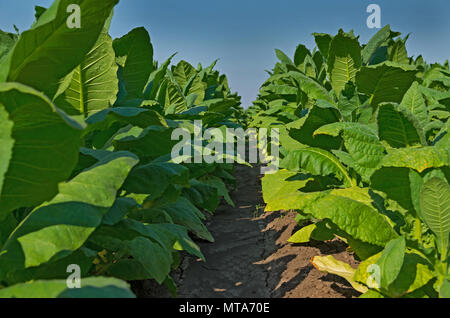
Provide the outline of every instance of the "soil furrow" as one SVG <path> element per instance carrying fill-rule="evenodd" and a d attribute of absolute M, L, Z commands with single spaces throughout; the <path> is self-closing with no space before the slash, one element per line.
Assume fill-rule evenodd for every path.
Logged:
<path fill-rule="evenodd" d="M 319 272 L 310 264 L 310 259 L 317 255 L 331 255 L 356 267 L 357 263 L 347 251 L 344 243 L 337 240 L 326 242 L 312 242 L 308 244 L 291 244 L 286 241 L 299 228 L 294 219 L 296 212 L 283 212 L 263 213 L 264 204 L 261 191 L 261 177 L 259 167 L 237 166 L 235 172 L 238 188 L 230 194 L 235 203 L 235 208 L 222 203 L 208 223 L 208 228 L 215 239 L 214 243 L 202 241 L 198 243 L 206 259 L 206 263 L 189 256 L 184 257 L 180 269 L 172 274 L 178 286 L 178 297 L 194 298 L 198 297 L 217 298 L 235 297 L 239 298 L 298 297 L 354 297 L 358 295 L 347 282 L 339 277 Z M 137 288 L 139 297 L 168 297 L 169 293 L 154 283 L 148 281 Z"/>

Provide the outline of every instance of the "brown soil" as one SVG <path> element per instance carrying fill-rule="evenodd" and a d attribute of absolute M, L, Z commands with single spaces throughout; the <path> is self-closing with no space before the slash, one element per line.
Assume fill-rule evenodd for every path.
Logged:
<path fill-rule="evenodd" d="M 214 243 L 198 242 L 207 262 L 203 262 L 189 256 L 183 258 L 180 268 L 172 274 L 178 286 L 178 297 L 194 298 L 199 297 L 223 298 L 231 297 L 240 298 L 267 297 L 305 298 L 309 297 L 320 298 L 335 298 L 354 297 L 359 295 L 346 281 L 337 276 L 323 273 L 315 269 L 310 262 L 311 258 L 318 255 L 331 255 L 356 267 L 357 263 L 351 254 L 346 251 L 346 245 L 338 240 L 323 242 L 312 242 L 308 244 L 287 244 L 287 239 L 299 228 L 294 219 L 296 212 L 284 212 L 264 213 L 264 204 L 261 191 L 261 177 L 259 167 L 252 168 L 240 166 L 235 171 L 238 187 L 231 195 L 236 205 L 234 208 L 225 204 L 221 205 L 207 225 L 215 239 Z M 132 284 L 139 297 L 169 297 L 168 292 L 151 281 Z"/>

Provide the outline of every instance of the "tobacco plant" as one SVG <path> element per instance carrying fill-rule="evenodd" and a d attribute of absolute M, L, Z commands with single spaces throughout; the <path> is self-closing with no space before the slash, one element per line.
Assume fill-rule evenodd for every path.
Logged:
<path fill-rule="evenodd" d="M 170 58 L 161 64 L 153 60 L 153 46 L 145 28 L 137 28 L 120 38 L 112 40 L 108 32 L 116 0 L 56 0 L 50 8 L 36 8 L 36 20 L 30 29 L 17 36 L 0 32 L 0 297 L 134 297 L 125 281 L 151 279 L 166 286 L 176 295 L 176 287 L 170 276 L 171 271 L 178 266 L 182 250 L 204 260 L 204 256 L 190 236 L 209 241 L 214 240 L 203 223 L 207 213 L 213 213 L 223 198 L 233 205 L 227 189 L 235 183 L 230 164 L 176 164 L 171 159 L 171 132 L 178 127 L 192 127 L 192 120 L 202 119 L 208 127 L 233 127 L 240 124 L 240 97 L 230 91 L 226 76 L 214 70 L 215 63 L 205 68 L 200 65 L 196 68 L 183 60 L 174 66 Z M 81 28 L 67 27 L 67 7 L 74 4 L 80 6 Z M 65 281 L 76 267 L 80 270 L 81 288 L 70 289 Z"/>
<path fill-rule="evenodd" d="M 263 177 L 263 191 L 267 211 L 298 210 L 297 222 L 304 226 L 288 240 L 293 243 L 305 243 L 312 239 L 326 241 L 337 237 L 345 242 L 361 262 L 357 270 L 330 257 L 316 257 L 311 261 L 320 270 L 343 276 L 366 297 L 449 297 L 449 269 L 448 265 L 450 220 L 450 146 L 448 133 L 450 112 L 450 73 L 448 64 L 426 64 L 421 57 L 413 58 L 408 56 L 405 44 L 406 40 L 387 26 L 382 29 L 366 44 L 362 45 L 353 33 L 340 30 L 337 35 L 314 34 L 317 46 L 312 53 L 303 44 L 297 47 L 293 61 L 281 51 L 275 51 L 280 61 L 270 73 L 269 79 L 262 85 L 258 99 L 248 111 L 253 117 L 250 127 L 280 127 L 283 131 L 281 136 L 282 170 L 275 174 Z"/>

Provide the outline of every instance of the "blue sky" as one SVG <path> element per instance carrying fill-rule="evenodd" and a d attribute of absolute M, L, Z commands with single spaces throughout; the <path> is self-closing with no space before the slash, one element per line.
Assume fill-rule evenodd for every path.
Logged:
<path fill-rule="evenodd" d="M 390 24 L 393 29 L 405 34 L 412 33 L 407 43 L 409 54 L 414 55 L 422 54 L 428 62 L 442 62 L 450 58 L 450 0 L 444 0 L 312 0 L 189 0 L 121 0 L 116 9 L 111 30 L 112 37 L 119 37 L 135 27 L 145 26 L 149 32 L 154 46 L 156 59 L 162 61 L 175 52 L 179 52 L 175 60 L 184 59 L 195 65 L 199 62 L 206 65 L 219 58 L 218 69 L 227 74 L 232 88 L 243 96 L 243 103 L 246 108 L 256 97 L 260 84 L 268 77 L 264 70 L 271 69 L 276 61 L 274 49 L 279 48 L 292 57 L 297 44 L 302 43 L 313 49 L 314 43 L 311 33 L 316 32 L 336 33 L 340 27 L 347 31 L 352 29 L 361 36 L 360 41 L 365 42 L 375 33 L 377 29 L 367 29 L 366 22 L 368 15 L 366 8 L 371 2 L 381 6 L 382 14 L 382 25 Z M 52 0 L 0 0 L 0 29 L 12 32 L 14 23 L 21 30 L 25 30 L 32 24 L 34 17 L 34 5 L 50 6 Z"/>

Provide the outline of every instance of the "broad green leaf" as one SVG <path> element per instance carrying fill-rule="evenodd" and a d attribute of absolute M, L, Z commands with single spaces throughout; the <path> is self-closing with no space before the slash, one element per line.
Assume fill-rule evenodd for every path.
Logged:
<path fill-rule="evenodd" d="M 331 190 L 330 194 L 339 196 L 354 200 L 367 205 L 376 207 L 373 203 L 373 199 L 369 188 L 365 188 L 354 186 L 354 187 L 342 189 L 343 188 L 339 188 Z"/>
<path fill-rule="evenodd" d="M 325 59 L 327 60 L 330 47 L 330 44 L 332 40 L 332 36 L 328 35 L 330 34 L 320 33 L 313 33 L 314 39 L 315 37 L 315 42 L 320 52 Z"/>
<path fill-rule="evenodd" d="M 67 179 L 76 164 L 80 142 L 81 127 L 64 113 L 53 105 L 51 101 L 42 94 L 31 88 L 15 83 L 0 83 L 0 129 L 1 133 L 0 178 L 0 220 L 11 211 L 20 207 L 34 206 L 52 198 L 57 192 L 57 184 Z"/>
<path fill-rule="evenodd" d="M 420 173 L 430 168 L 438 168 L 450 165 L 450 150 L 438 147 L 430 146 L 425 147 L 411 148 L 390 149 L 387 155 L 383 158 L 382 163 L 383 167 L 404 167 L 414 169 Z"/>
<path fill-rule="evenodd" d="M 74 264 L 79 265 L 81 277 L 87 277 L 93 265 L 93 262 L 97 256 L 96 252 L 85 247 L 81 247 L 81 248 L 66 256 L 61 254 L 61 258 L 50 263 L 45 263 L 40 266 L 15 270 L 8 273 L 7 279 L 4 281 L 9 285 L 25 282 L 32 280 L 63 279 L 67 279 L 68 275 L 69 275 L 67 271 L 69 265 Z"/>
<path fill-rule="evenodd" d="M 202 182 L 195 179 L 191 179 L 189 183 L 191 187 L 183 189 L 183 196 L 187 197 L 190 201 L 194 203 L 196 206 L 206 210 L 207 211 L 213 213 L 217 208 L 220 202 L 220 200 L 217 188 Z"/>
<path fill-rule="evenodd" d="M 337 275 L 343 278 L 349 283 L 351 284 L 354 289 L 362 293 L 364 293 L 368 290 L 365 286 L 358 283 L 353 279 L 354 273 L 355 275 L 356 270 L 354 269 L 348 264 L 344 262 L 336 260 L 333 256 L 329 255 L 327 256 L 315 256 L 311 261 L 315 268 L 320 271 L 332 274 Z"/>
<path fill-rule="evenodd" d="M 389 102 L 400 103 L 404 95 L 411 86 L 414 81 L 417 70 L 414 67 L 402 65 L 391 62 L 384 62 L 384 63 L 372 66 L 362 67 L 356 76 L 356 82 L 359 92 L 364 93 L 370 96 L 370 102 L 373 107 L 375 107 L 383 102 Z"/>
<path fill-rule="evenodd" d="M 326 149 L 334 149 L 339 148 L 340 144 L 339 138 L 324 135 L 314 136 L 313 134 L 316 130 L 324 125 L 340 121 L 340 115 L 338 109 L 331 104 L 320 100 L 311 108 L 310 108 L 306 116 L 292 123 L 289 132 L 289 136 L 303 144 L 305 144 L 314 147 L 318 147 Z"/>
<path fill-rule="evenodd" d="M 199 248 L 189 237 L 187 233 L 187 229 L 183 226 L 175 224 L 170 224 L 166 223 L 162 224 L 144 224 L 130 218 L 123 221 L 119 224 L 111 229 L 111 231 L 118 231 L 123 233 L 127 231 L 134 231 L 137 235 L 141 235 L 158 243 L 170 253 L 176 250 L 183 250 L 204 260 L 204 257 Z"/>
<path fill-rule="evenodd" d="M 139 166 L 133 169 L 125 181 L 123 188 L 130 193 L 141 194 L 149 194 L 149 200 L 153 200 L 159 197 L 167 188 L 171 184 L 177 184 L 185 186 L 189 185 L 189 170 L 184 166 L 172 163 L 150 163 L 150 164 Z"/>
<path fill-rule="evenodd" d="M 314 175 L 320 175 L 325 176 L 330 175 L 334 175 L 339 179 L 343 181 L 347 186 L 351 186 L 354 183 L 345 168 L 334 155 L 327 151 L 319 148 L 314 148 L 310 147 L 289 152 L 287 156 L 281 161 L 281 166 L 289 170 L 301 170 L 306 171 Z"/>
<path fill-rule="evenodd" d="M 422 128 L 428 123 L 428 113 L 426 104 L 422 94 L 420 90 L 418 82 L 414 82 L 404 96 L 401 102 L 401 107 L 404 107 L 410 111 L 418 120 Z"/>
<path fill-rule="evenodd" d="M 149 99 L 151 100 L 156 99 L 162 85 L 163 80 L 166 73 L 173 57 L 176 55 L 174 53 L 172 56 L 163 63 L 162 63 L 160 67 L 152 72 L 145 86 L 144 91 L 144 95 L 143 93 L 144 98 Z"/>
<path fill-rule="evenodd" d="M 205 97 L 206 83 L 202 81 L 202 79 L 197 75 L 195 76 L 194 76 L 187 82 L 183 88 L 183 92 L 186 97 L 187 108 L 188 107 L 189 108 L 199 104 L 203 101 Z"/>
<path fill-rule="evenodd" d="M 293 234 L 288 240 L 288 242 L 293 243 L 306 243 L 310 242 L 312 236 L 312 232 L 317 229 L 317 228 L 316 224 L 311 224 L 302 228 Z"/>
<path fill-rule="evenodd" d="M 409 35 L 402 39 L 397 39 L 393 44 L 389 46 L 388 52 L 390 61 L 395 62 L 401 64 L 410 64 L 406 48 L 406 42 L 409 36 Z"/>
<path fill-rule="evenodd" d="M 333 231 L 326 226 L 325 222 L 321 221 L 314 224 L 307 225 L 292 235 L 288 240 L 288 242 L 293 243 L 306 243 L 313 239 L 319 241 L 325 241 L 333 239 L 334 235 Z"/>
<path fill-rule="evenodd" d="M 348 235 L 344 235 L 343 239 L 344 238 L 349 246 L 349 247 L 355 254 L 360 260 L 364 260 L 378 253 L 382 250 L 382 247 L 378 245 L 370 244 L 354 238 Z"/>
<path fill-rule="evenodd" d="M 112 39 L 107 33 L 102 32 L 94 46 L 87 54 L 82 63 L 76 67 L 74 71 L 68 77 L 70 84 L 63 94 L 58 97 L 55 102 L 57 104 L 70 115 L 82 115 L 86 117 L 93 113 L 111 106 L 114 104 L 118 90 L 117 66 L 115 60 L 115 54 L 112 45 Z"/>
<path fill-rule="evenodd" d="M 37 22 L 42 15 L 47 9 L 47 8 L 40 6 L 36 6 L 34 7 L 35 11 L 35 15 L 36 21 Z"/>
<path fill-rule="evenodd" d="M 384 104 L 379 107 L 377 120 L 378 126 L 378 132 L 380 140 L 384 140 L 391 146 L 396 148 L 407 147 L 425 144 L 425 139 L 423 131 L 415 118 L 411 116 L 411 114 L 397 105 L 391 104 Z"/>
<path fill-rule="evenodd" d="M 298 172 L 294 172 L 282 169 L 273 174 L 266 174 L 262 179 L 263 198 L 266 204 L 265 211 L 273 211 L 294 209 L 298 208 L 293 204 L 293 200 L 297 200 L 302 194 L 299 189 L 304 187 L 311 178 L 309 178 L 304 175 L 299 175 Z"/>
<path fill-rule="evenodd" d="M 93 47 L 104 27 L 105 23 L 118 0 L 107 0 L 99 2 L 95 0 L 57 0 L 40 18 L 31 29 L 22 33 L 18 41 L 6 59 L 4 59 L 0 68 L 0 81 L 17 82 L 25 84 L 45 93 L 48 97 L 53 98 L 59 87 L 59 82 L 77 66 L 81 64 L 86 55 Z M 69 14 L 66 9 L 72 4 L 80 5 L 82 28 L 68 28 L 67 21 Z"/>
<path fill-rule="evenodd" d="M 274 85 L 268 85 L 261 88 L 260 93 L 262 96 L 274 94 L 278 95 L 282 95 L 286 99 L 290 97 L 286 95 L 291 95 L 295 97 L 295 99 L 298 91 L 298 88 L 287 85 L 278 85 L 272 84 Z M 265 112 L 269 115 L 270 113 Z"/>
<path fill-rule="evenodd" d="M 390 25 L 386 25 L 386 26 L 379 30 L 369 41 L 363 49 L 362 52 L 362 59 L 364 64 L 370 63 L 369 62 L 372 56 L 381 45 L 385 44 L 388 39 L 392 37 L 393 32 L 390 29 Z M 398 34 L 393 34 L 396 35 Z"/>
<path fill-rule="evenodd" d="M 396 280 L 393 283 L 389 289 L 389 293 L 394 297 L 399 297 L 404 294 L 411 293 L 426 285 L 427 283 L 435 277 L 435 273 L 429 268 L 429 262 L 417 254 L 413 253 L 406 253 L 405 256 L 403 265 Z"/>
<path fill-rule="evenodd" d="M 19 284 L 6 288 L 0 290 L 0 298 L 135 298 L 135 295 L 131 291 L 128 284 L 125 282 L 114 278 L 98 277 L 81 278 L 81 288 L 68 289 L 66 280 L 41 280 Z"/>
<path fill-rule="evenodd" d="M 368 126 L 363 124 L 348 122 L 339 122 L 323 126 L 314 132 L 314 136 L 321 134 L 325 134 L 333 136 L 338 136 L 343 131 L 342 136 L 347 153 L 342 151 L 336 150 L 331 151 L 346 165 L 352 168 L 362 176 L 364 181 L 368 181 L 373 172 L 378 168 L 381 161 L 385 154 L 385 148 L 380 142 L 374 130 L 373 130 Z"/>
<path fill-rule="evenodd" d="M 26 218 L 15 230 L 3 246 L 0 255 L 0 277 L 5 277 L 8 271 L 37 266 L 61 256 L 69 254 L 82 246 L 89 236 L 101 223 L 103 216 L 114 203 L 118 191 L 132 167 L 137 163 L 136 157 L 131 154 L 118 152 L 111 155 L 66 183 L 60 183 L 58 194 L 50 201 L 37 208 L 31 213 Z"/>
<path fill-rule="evenodd" d="M 13 214 L 10 214 L 0 222 L 0 246 L 2 246 L 9 236 L 11 232 L 15 229 L 18 224 L 18 222 Z"/>
<path fill-rule="evenodd" d="M 182 112 L 187 110 L 187 105 L 186 98 L 183 93 L 183 91 L 179 84 L 174 79 L 169 77 L 167 81 L 165 96 L 164 105 L 165 115 L 174 114 Z"/>
<path fill-rule="evenodd" d="M 126 99 L 131 99 L 143 97 L 144 89 L 153 70 L 153 47 L 150 41 L 150 37 L 147 31 L 143 27 L 134 29 L 122 37 L 114 40 L 113 45 L 116 55 L 117 62 L 121 68 L 121 77 L 124 82 L 126 93 Z"/>
<path fill-rule="evenodd" d="M 187 62 L 183 60 L 173 67 L 172 73 L 175 80 L 182 89 L 183 91 L 183 95 L 187 96 L 195 94 L 196 95 L 193 99 L 193 103 L 199 104 L 204 100 L 206 87 L 206 83 L 203 82 L 202 79 L 194 67 Z"/>
<path fill-rule="evenodd" d="M 284 64 L 294 65 L 294 64 L 291 60 L 285 53 L 278 49 L 275 49 L 276 55 L 279 60 Z"/>
<path fill-rule="evenodd" d="M 450 281 L 447 279 L 445 279 L 443 283 L 440 287 L 439 294 L 440 298 L 450 298 Z"/>
<path fill-rule="evenodd" d="M 341 113 L 343 118 L 346 122 L 350 122 L 354 120 L 359 108 L 363 106 L 360 96 L 356 90 L 356 85 L 352 82 L 348 82 L 345 86 L 341 93 L 338 97 L 338 101 L 337 106 Z M 366 104 L 364 104 L 364 107 L 368 108 Z M 360 117 L 361 120 L 361 116 Z"/>
<path fill-rule="evenodd" d="M 118 136 L 114 142 L 115 150 L 123 150 L 130 151 L 138 155 L 141 159 L 148 157 L 155 158 L 170 153 L 173 147 L 178 142 L 171 140 L 171 137 L 173 129 L 160 126 L 150 126 L 144 130 L 140 129 L 134 131 L 129 135 L 122 138 Z"/>
<path fill-rule="evenodd" d="M 200 104 L 197 106 L 202 107 L 207 107 L 208 111 L 217 112 L 225 112 L 231 108 L 232 107 L 236 105 L 236 101 L 235 99 L 221 98 L 214 98 L 216 99 L 212 99 L 204 101 Z"/>
<path fill-rule="evenodd" d="M 4 32 L 0 30 L 0 62 L 4 56 L 6 56 L 13 47 L 18 39 L 18 35 L 10 33 Z"/>
<path fill-rule="evenodd" d="M 168 204 L 159 208 L 151 209 L 144 216 L 145 221 L 149 221 L 159 212 L 164 212 L 168 214 L 173 222 L 173 223 L 185 226 L 188 230 L 192 232 L 200 238 L 204 239 L 211 242 L 214 242 L 214 239 L 201 220 L 205 219 L 205 216 L 189 201 L 186 198 L 180 197 L 177 202 Z"/>
<path fill-rule="evenodd" d="M 311 78 L 299 72 L 290 71 L 287 75 L 293 78 L 297 82 L 299 87 L 310 99 L 315 100 L 321 99 L 326 101 L 330 103 L 334 102 L 331 94 L 327 91 L 325 87 L 321 86 L 318 82 Z"/>
<path fill-rule="evenodd" d="M 134 199 L 126 197 L 120 197 L 115 201 L 113 205 L 104 216 L 102 220 L 102 224 L 109 225 L 114 225 L 118 223 L 125 218 L 125 216 L 129 214 L 132 210 L 139 207 L 139 205 Z"/>
<path fill-rule="evenodd" d="M 450 227 L 450 185 L 445 180 L 435 177 L 424 183 L 420 196 L 421 216 L 427 225 L 436 236 L 439 248 L 441 249 L 442 259 L 446 260 L 448 250 Z"/>
<path fill-rule="evenodd" d="M 225 201 L 231 206 L 234 207 L 235 205 L 233 201 L 229 195 L 228 190 L 226 187 L 225 183 L 219 178 L 214 176 L 210 176 L 210 177 L 202 179 L 200 180 L 204 183 L 217 189 L 218 193 L 218 195 L 224 197 Z"/>
<path fill-rule="evenodd" d="M 361 50 L 358 39 L 345 34 L 341 29 L 338 34 L 332 39 L 328 56 L 328 71 L 332 86 L 337 97 L 344 88 L 347 82 L 354 82 L 358 70 L 361 66 Z"/>
<path fill-rule="evenodd" d="M 195 244 L 189 236 L 188 236 L 186 228 L 182 226 L 174 224 L 150 224 L 145 226 L 148 227 L 153 231 L 164 235 L 170 239 L 171 246 L 178 250 L 183 250 L 204 260 L 206 259 L 201 252 L 199 246 Z"/>
<path fill-rule="evenodd" d="M 311 58 L 314 63 L 313 63 L 316 73 L 319 73 L 314 77 L 318 78 L 319 81 L 322 81 L 325 77 L 325 73 L 326 71 L 325 66 L 325 62 L 323 57 L 320 51 L 314 51 Z M 306 66 L 307 68 L 307 64 L 306 64 L 305 67 L 305 71 L 307 71 Z M 308 59 L 310 58 L 306 58 L 306 63 L 308 62 Z M 299 47 L 298 45 L 297 49 Z"/>
<path fill-rule="evenodd" d="M 368 298 L 372 299 L 379 298 L 385 298 L 383 294 L 380 293 L 375 290 L 371 289 L 369 289 L 369 290 L 360 296 L 359 298 Z"/>
<path fill-rule="evenodd" d="M 294 54 L 294 62 L 297 67 L 297 68 L 302 69 L 305 62 L 306 56 L 311 56 L 311 54 L 309 50 L 304 45 L 300 44 L 299 44 L 296 49 L 295 53 Z"/>
<path fill-rule="evenodd" d="M 0 124 L 1 122 L 0 131 L 0 147 L 2 156 L 0 158 L 0 190 L 2 190 L 4 181 L 4 177 L 8 170 L 13 153 L 13 149 L 15 141 L 12 135 L 13 128 L 14 124 L 9 118 L 9 114 L 5 108 L 1 103 L 0 105 Z"/>
<path fill-rule="evenodd" d="M 403 265 L 406 248 L 406 242 L 403 236 L 388 242 L 379 259 L 376 264 L 380 267 L 380 280 L 381 288 L 388 289 L 391 284 L 395 281 L 398 276 Z"/>
<path fill-rule="evenodd" d="M 403 264 L 395 281 L 390 285 L 389 289 L 383 289 L 383 293 L 391 297 L 400 297 L 419 289 L 427 284 L 434 276 L 433 271 L 429 269 L 427 261 L 422 258 L 417 254 L 413 252 L 407 252 L 404 256 Z M 380 291 L 380 286 L 376 283 L 380 284 L 380 271 L 376 271 L 371 273 L 370 269 L 372 264 L 376 264 L 382 254 L 381 252 L 377 254 L 360 263 L 360 264 L 353 278 L 358 282 L 366 284 L 373 279 L 370 278 L 371 274 L 375 280 L 373 282 L 375 286 L 372 286 L 375 290 Z"/>
<path fill-rule="evenodd" d="M 397 235 L 391 226 L 386 220 L 384 216 L 381 214 L 371 205 L 366 204 L 358 200 L 344 196 L 340 196 L 338 191 L 334 191 L 334 194 L 325 195 L 321 197 L 307 206 L 304 212 L 310 214 L 319 219 L 329 219 L 341 229 L 356 239 L 375 245 L 383 246 L 391 240 L 397 237 Z"/>
<path fill-rule="evenodd" d="M 320 66 L 321 61 L 323 64 L 323 60 L 318 61 L 320 60 L 317 56 L 318 53 L 320 56 L 320 52 L 316 52 L 316 61 L 310 55 L 306 55 L 304 63 L 300 65 L 300 70 L 309 77 L 315 79 L 317 79 L 320 83 L 321 79 L 321 77 L 317 78 L 319 74 L 321 73 L 317 74 L 321 69 L 316 66 L 317 62 Z M 323 75 L 325 72 L 325 69 L 322 69 L 324 71 Z M 322 59 L 321 55 L 320 59 Z"/>
<path fill-rule="evenodd" d="M 433 103 L 433 104 L 442 100 L 448 99 L 450 96 L 450 92 L 446 91 L 442 91 L 420 85 L 422 86 L 419 86 L 422 93 L 426 98 L 427 99 Z"/>
<path fill-rule="evenodd" d="M 86 136 L 89 132 L 100 131 L 105 131 L 112 128 L 111 133 L 107 135 L 109 139 L 119 128 L 130 124 L 144 129 L 150 126 L 161 126 L 168 127 L 166 120 L 158 112 L 144 108 L 132 107 L 115 107 L 113 108 L 109 108 L 98 112 L 86 119 L 87 127 L 84 133 Z"/>
<path fill-rule="evenodd" d="M 375 172 L 371 177 L 371 188 L 384 192 L 388 198 L 393 200 L 400 204 L 400 206 L 412 213 L 415 209 L 413 198 L 414 189 L 421 186 L 421 178 L 414 178 L 414 172 L 407 168 L 399 167 L 382 167 Z"/>
<path fill-rule="evenodd" d="M 323 134 L 332 136 L 336 137 L 340 135 L 344 131 L 352 130 L 360 132 L 362 134 L 368 135 L 376 137 L 376 133 L 369 125 L 353 122 L 337 122 L 325 125 L 324 125 L 317 129 L 313 134 L 315 136 Z"/>
<path fill-rule="evenodd" d="M 110 265 L 107 270 L 108 274 L 115 277 L 126 280 L 133 280 L 154 279 L 160 284 L 164 281 L 170 272 L 172 260 L 171 250 L 167 251 L 163 246 L 145 237 L 138 236 L 130 240 L 122 240 L 111 237 L 96 237 L 94 234 L 93 241 L 97 244 L 103 243 L 103 247 L 124 256 L 125 257 Z"/>
<path fill-rule="evenodd" d="M 175 79 L 181 87 L 183 87 L 188 83 L 191 78 L 197 75 L 197 72 L 193 66 L 187 62 L 183 60 L 173 67 L 172 72 Z"/>

